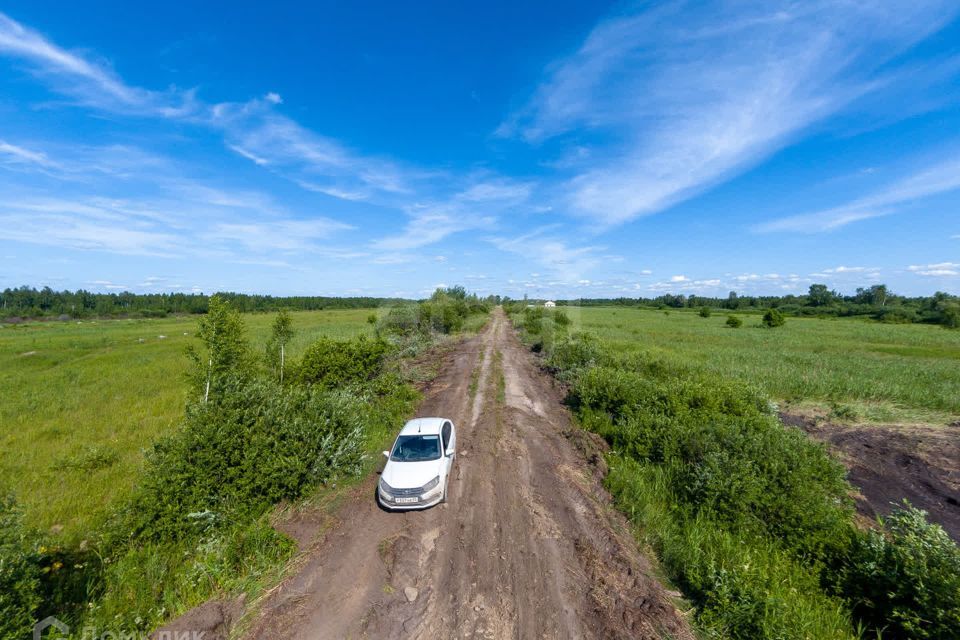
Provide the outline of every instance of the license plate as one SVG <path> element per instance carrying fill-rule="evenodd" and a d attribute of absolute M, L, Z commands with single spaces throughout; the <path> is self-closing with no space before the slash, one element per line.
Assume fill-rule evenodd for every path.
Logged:
<path fill-rule="evenodd" d="M 415 503 L 419 502 L 419 497 L 397 497 L 394 501 L 398 504 L 402 504 Z"/>

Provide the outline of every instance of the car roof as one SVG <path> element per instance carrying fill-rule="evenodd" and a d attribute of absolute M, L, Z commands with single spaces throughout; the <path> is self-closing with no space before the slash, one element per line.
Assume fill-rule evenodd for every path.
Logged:
<path fill-rule="evenodd" d="M 432 434 L 439 434 L 442 426 L 447 420 L 446 418 L 432 417 L 420 418 L 413 419 L 407 422 L 401 431 L 399 435 Z"/>

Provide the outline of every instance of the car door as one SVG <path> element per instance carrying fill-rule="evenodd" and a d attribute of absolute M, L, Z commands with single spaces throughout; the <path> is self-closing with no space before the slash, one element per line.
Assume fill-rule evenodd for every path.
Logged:
<path fill-rule="evenodd" d="M 446 421 L 441 428 L 441 433 L 444 455 L 444 470 L 445 474 L 449 471 L 453 461 L 453 457 L 448 455 L 448 452 L 455 452 L 455 438 L 453 426 L 450 421 Z"/>

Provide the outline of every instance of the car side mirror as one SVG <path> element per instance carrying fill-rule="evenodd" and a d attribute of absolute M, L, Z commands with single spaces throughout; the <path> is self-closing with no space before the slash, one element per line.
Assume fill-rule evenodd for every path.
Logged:
<path fill-rule="evenodd" d="M 388 460 L 390 455 L 389 451 L 383 451 L 382 453 L 384 457 L 388 458 Z"/>
<path fill-rule="evenodd" d="M 455 449 L 451 448 L 446 451 L 446 456 L 449 457 L 453 456 L 455 453 Z"/>

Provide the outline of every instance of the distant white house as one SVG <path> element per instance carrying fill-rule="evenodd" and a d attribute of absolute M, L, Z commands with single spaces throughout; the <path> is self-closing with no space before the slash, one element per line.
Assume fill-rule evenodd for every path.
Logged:
<path fill-rule="evenodd" d="M 545 308 L 552 308 L 556 307 L 556 303 L 553 301 L 547 301 L 543 304 Z"/>

